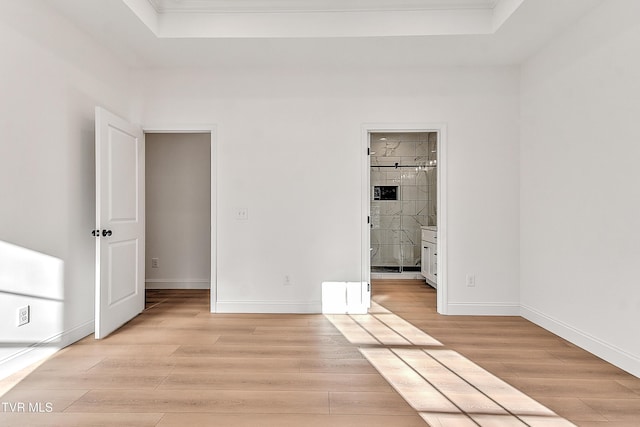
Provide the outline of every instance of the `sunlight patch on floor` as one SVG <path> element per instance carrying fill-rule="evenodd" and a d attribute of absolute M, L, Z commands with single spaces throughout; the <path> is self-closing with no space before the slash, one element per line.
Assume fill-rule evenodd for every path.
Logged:
<path fill-rule="evenodd" d="M 336 328 L 353 344 L 358 345 L 370 344 L 377 345 L 396 345 L 409 346 L 413 345 L 434 346 L 442 346 L 440 342 L 393 313 L 380 310 L 380 314 L 351 315 L 341 314 L 325 314 L 326 318 L 333 323 Z"/>
<path fill-rule="evenodd" d="M 372 314 L 391 313 L 389 310 L 380 305 L 373 301 L 371 301 L 371 306 L 369 309 L 369 313 Z"/>
<path fill-rule="evenodd" d="M 423 346 L 441 346 L 442 344 L 434 338 L 400 317 L 392 313 L 387 314 L 375 314 L 376 318 L 384 323 L 413 344 Z"/>
<path fill-rule="evenodd" d="M 536 417 L 558 417 L 555 413 L 512 386 L 488 372 L 458 353 L 452 350 L 425 350 L 425 352 L 451 371 L 458 375 L 480 392 L 497 402 L 509 412 L 522 416 L 530 415 Z"/>
<path fill-rule="evenodd" d="M 351 343 L 357 345 L 378 345 L 381 343 L 364 329 L 348 315 L 333 315 L 325 314 L 325 316 L 342 334 Z"/>
<path fill-rule="evenodd" d="M 573 424 L 453 350 L 445 349 L 440 342 L 405 320 L 373 301 L 370 314 L 358 315 L 337 314 L 324 316 L 353 344 L 364 346 L 359 349 L 363 355 L 389 383 L 420 415 L 429 425 L 447 427 L 481 426 L 486 427 L 510 426 L 555 427 L 573 426 Z"/>
<path fill-rule="evenodd" d="M 361 352 L 365 357 L 391 385 L 420 415 L 429 425 L 447 427 L 459 427 L 478 425 L 485 427 L 520 426 L 545 427 L 574 425 L 516 389 L 452 350 L 409 348 L 403 348 L 360 348 Z"/>
<path fill-rule="evenodd" d="M 385 345 L 410 345 L 410 343 L 399 334 L 381 322 L 373 316 L 368 314 L 366 315 L 352 315 L 351 317 L 379 341 Z"/>
<path fill-rule="evenodd" d="M 450 413 L 460 413 L 461 411 L 453 405 L 450 401 L 427 382 L 416 372 L 412 369 L 403 361 L 389 350 L 384 348 L 363 348 L 359 350 L 367 359 L 413 408 L 421 412 Z"/>
<path fill-rule="evenodd" d="M 507 412 L 488 397 L 481 393 L 459 376 L 444 366 L 420 349 L 391 349 L 395 354 L 406 363 L 422 377 L 426 379 L 443 394 L 447 396 L 453 403 L 463 411 L 469 413 L 475 413 L 500 414 L 507 415 Z"/>
<path fill-rule="evenodd" d="M 418 414 L 431 426 L 444 427 L 477 427 L 477 424 L 467 416 L 464 414 L 447 414 L 425 413 L 423 412 Z"/>

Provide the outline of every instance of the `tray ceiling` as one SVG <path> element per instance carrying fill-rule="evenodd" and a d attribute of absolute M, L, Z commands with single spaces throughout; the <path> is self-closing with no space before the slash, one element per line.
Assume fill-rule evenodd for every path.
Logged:
<path fill-rule="evenodd" d="M 499 0 L 148 0 L 157 13 L 178 12 L 286 12 L 323 11 L 380 11 L 403 10 L 430 10 L 453 9 L 493 9 Z"/>
<path fill-rule="evenodd" d="M 236 13 L 221 11 L 214 13 L 157 11 L 148 0 L 46 0 L 49 4 L 130 66 L 136 68 L 173 68 L 248 69 L 252 68 L 279 69 L 298 68 L 316 71 L 323 69 L 363 70 L 392 68 L 406 70 L 435 66 L 496 66 L 520 64 L 588 11 L 606 0 L 501 0 L 497 2 L 482 0 L 446 0 L 453 9 L 439 9 L 445 0 L 424 0 L 432 9 L 372 11 L 262 13 L 258 12 Z M 222 5 L 221 0 L 182 0 L 183 7 L 193 7 L 195 1 Z M 380 0 L 359 0 L 369 5 L 381 6 Z M 266 4 L 276 0 L 249 0 L 254 4 Z M 236 4 L 248 5 L 247 0 L 224 0 Z M 423 0 L 393 0 L 396 5 Z M 295 0 L 296 3 L 305 3 L 318 0 Z M 338 0 L 352 5 L 354 0 Z"/>
<path fill-rule="evenodd" d="M 492 34 L 516 11 L 525 0 L 122 0 L 158 38 L 271 38 L 378 37 Z"/>

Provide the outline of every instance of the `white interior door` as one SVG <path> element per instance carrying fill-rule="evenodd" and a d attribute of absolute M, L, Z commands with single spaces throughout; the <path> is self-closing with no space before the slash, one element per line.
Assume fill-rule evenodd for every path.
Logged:
<path fill-rule="evenodd" d="M 144 274 L 145 247 L 144 232 L 144 176 L 144 135 L 142 130 L 100 107 L 96 107 L 96 229 L 96 291 L 95 314 L 95 335 L 97 339 L 103 338 L 144 310 L 145 293 Z"/>

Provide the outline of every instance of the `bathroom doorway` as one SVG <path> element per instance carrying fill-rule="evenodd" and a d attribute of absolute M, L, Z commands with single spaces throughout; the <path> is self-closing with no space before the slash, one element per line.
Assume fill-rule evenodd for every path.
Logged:
<path fill-rule="evenodd" d="M 423 279 L 422 271 L 423 257 L 422 230 L 426 228 L 435 229 L 438 223 L 437 194 L 437 163 L 438 131 L 429 132 L 373 132 L 369 134 L 370 204 L 370 224 L 371 274 L 373 278 L 400 278 Z"/>
<path fill-rule="evenodd" d="M 387 144 L 384 140 L 372 145 L 373 140 L 372 135 L 381 134 L 389 134 L 394 137 L 398 134 L 433 133 L 437 134 L 436 147 L 435 159 L 431 158 L 432 164 L 423 164 L 423 166 L 434 166 L 436 181 L 435 196 L 436 233 L 437 241 L 434 245 L 434 251 L 437 255 L 437 263 L 432 265 L 437 293 L 437 310 L 439 314 L 449 314 L 448 303 L 448 216 L 447 201 L 448 197 L 447 162 L 447 123 L 412 123 L 408 124 L 378 123 L 362 124 L 361 131 L 361 137 L 363 152 L 361 167 L 362 184 L 361 191 L 361 202 L 363 219 L 361 231 L 362 240 L 361 253 L 361 275 L 363 283 L 371 283 L 371 279 L 400 279 L 423 278 L 422 272 L 399 270 L 395 272 L 372 272 L 372 265 L 373 246 L 371 242 L 372 218 L 372 203 L 375 196 L 371 178 L 371 152 L 378 154 L 377 150 L 381 148 L 387 150 Z M 402 202 L 402 187 L 399 196 Z M 392 165 L 395 171 L 395 160 Z M 383 198 L 381 189 L 379 195 Z M 398 167 L 402 162 L 398 161 Z M 385 157 L 394 157 L 390 155 Z M 388 170 L 392 168 L 383 168 Z"/>

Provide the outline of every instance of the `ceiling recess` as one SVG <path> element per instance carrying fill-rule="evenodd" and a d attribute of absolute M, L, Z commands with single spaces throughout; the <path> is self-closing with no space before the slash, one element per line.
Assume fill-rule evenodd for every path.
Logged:
<path fill-rule="evenodd" d="M 439 35 L 474 35 L 493 34 L 526 0 L 121 0 L 160 38 L 324 38 L 347 37 L 404 37 Z"/>
<path fill-rule="evenodd" d="M 337 12 L 362 11 L 440 10 L 451 9 L 457 10 L 464 9 L 493 9 L 500 0 L 147 0 L 158 13 L 185 12 L 229 13 L 246 12 L 252 13 L 287 12 L 312 12 L 333 11 Z"/>

